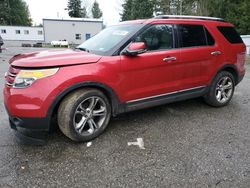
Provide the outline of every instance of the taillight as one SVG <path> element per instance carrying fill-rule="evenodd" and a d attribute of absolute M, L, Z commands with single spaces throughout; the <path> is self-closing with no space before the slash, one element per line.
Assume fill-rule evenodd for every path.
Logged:
<path fill-rule="evenodd" d="M 243 53 L 239 53 L 237 56 L 237 62 L 238 66 L 244 66 L 246 61 L 246 52 L 241 52 Z"/>

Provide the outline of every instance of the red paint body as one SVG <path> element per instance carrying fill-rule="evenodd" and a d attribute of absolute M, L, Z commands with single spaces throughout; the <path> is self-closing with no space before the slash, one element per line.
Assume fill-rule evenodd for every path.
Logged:
<path fill-rule="evenodd" d="M 92 81 L 111 87 L 118 97 L 121 103 L 125 103 L 129 101 L 176 91 L 201 86 L 209 86 L 213 78 L 225 64 L 236 65 L 239 75 L 242 76 L 245 74 L 244 62 L 245 64 L 245 52 L 246 48 L 244 44 L 230 44 L 217 29 L 217 26 L 233 26 L 225 22 L 177 19 L 155 19 L 145 21 L 134 21 L 135 24 L 143 22 L 146 24 L 203 24 L 213 36 L 216 42 L 215 46 L 211 46 L 188 48 L 183 48 L 154 52 L 147 52 L 134 57 L 122 55 L 114 56 L 100 56 L 81 51 L 65 50 L 55 50 L 29 53 L 13 57 L 9 63 L 17 69 L 9 70 L 13 72 L 17 72 L 21 69 L 30 68 L 60 67 L 59 71 L 53 76 L 38 80 L 30 87 L 23 89 L 17 89 L 7 86 L 4 88 L 4 102 L 10 114 L 17 117 L 46 117 L 51 106 L 56 99 L 61 93 L 74 84 Z M 163 58 L 175 56 L 177 60 L 173 62 L 163 62 Z M 219 56 L 212 56 L 211 52 L 220 50 L 223 53 Z M 8 76 L 7 79 L 12 79 Z"/>
<path fill-rule="evenodd" d="M 146 46 L 144 42 L 139 42 L 135 43 L 132 43 L 129 47 L 128 49 L 132 51 L 137 50 L 142 50 L 146 49 Z"/>

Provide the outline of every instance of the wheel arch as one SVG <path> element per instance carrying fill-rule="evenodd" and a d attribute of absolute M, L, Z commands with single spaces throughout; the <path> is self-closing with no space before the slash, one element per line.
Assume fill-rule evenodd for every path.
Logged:
<path fill-rule="evenodd" d="M 219 70 L 216 75 L 221 72 L 224 71 L 230 72 L 234 77 L 236 86 L 239 82 L 239 74 L 236 66 L 232 64 L 227 64 L 223 66 L 219 69 Z"/>
<path fill-rule="evenodd" d="M 54 118 L 58 108 L 63 99 L 69 94 L 79 89 L 88 88 L 92 88 L 97 89 L 103 92 L 107 97 L 111 104 L 112 114 L 114 116 L 115 116 L 120 113 L 121 109 L 120 106 L 120 102 L 119 98 L 113 89 L 105 84 L 97 82 L 93 82 L 92 81 L 88 82 L 78 83 L 76 84 L 71 86 L 60 93 L 53 102 L 50 106 L 47 116 L 48 117 L 50 122 L 53 121 Z"/>

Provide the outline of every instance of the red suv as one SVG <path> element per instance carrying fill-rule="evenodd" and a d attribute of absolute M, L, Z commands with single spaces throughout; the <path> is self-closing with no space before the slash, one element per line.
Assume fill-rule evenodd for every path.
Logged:
<path fill-rule="evenodd" d="M 235 86 L 242 80 L 245 73 L 245 54 L 246 48 L 242 40 L 235 30 L 233 25 L 219 18 L 184 16 L 159 16 L 153 19 L 124 22 L 107 28 L 75 49 L 60 49 L 15 55 L 10 61 L 10 67 L 6 77 L 6 85 L 4 91 L 4 102 L 9 115 L 10 124 L 12 128 L 18 131 L 23 138 L 35 138 L 58 124 L 61 131 L 68 137 L 75 141 L 88 141 L 100 135 L 106 129 L 111 117 L 122 113 L 154 106 L 203 96 L 206 103 L 217 108 L 227 105 L 233 97 Z"/>

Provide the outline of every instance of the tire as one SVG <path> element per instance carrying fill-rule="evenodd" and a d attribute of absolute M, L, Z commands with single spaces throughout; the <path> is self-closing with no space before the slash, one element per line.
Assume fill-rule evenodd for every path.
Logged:
<path fill-rule="evenodd" d="M 108 125 L 111 115 L 111 107 L 109 102 L 107 98 L 100 90 L 94 89 L 88 88 L 90 89 L 84 89 L 78 90 L 68 95 L 61 103 L 59 107 L 57 116 L 58 122 L 59 127 L 63 134 L 74 141 L 80 142 L 84 142 L 92 140 L 102 134 Z"/>
<path fill-rule="evenodd" d="M 210 87 L 209 91 L 204 97 L 206 103 L 211 106 L 216 107 L 222 107 L 228 105 L 228 104 L 231 100 L 233 96 L 235 88 L 235 79 L 233 75 L 229 72 L 225 71 L 221 71 L 223 72 L 219 72 L 214 79 Z"/>

